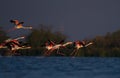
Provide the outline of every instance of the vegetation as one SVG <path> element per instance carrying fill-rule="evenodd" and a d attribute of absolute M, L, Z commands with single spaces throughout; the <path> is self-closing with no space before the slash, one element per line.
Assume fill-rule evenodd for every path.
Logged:
<path fill-rule="evenodd" d="M 27 40 L 34 49 L 39 48 L 43 45 L 44 45 L 46 41 L 51 40 L 57 42 L 61 41 L 62 40 L 66 40 L 67 36 L 66 38 L 66 35 L 62 34 L 62 33 L 57 31 L 53 31 L 52 27 L 49 27 L 41 24 L 39 28 L 35 29 L 33 29 L 31 33 L 27 38 Z"/>
<path fill-rule="evenodd" d="M 87 56 L 108 57 L 120 57 L 120 30 L 117 31 L 112 33 L 108 33 L 104 36 L 96 36 L 96 37 L 92 39 L 88 39 L 87 41 L 92 41 L 93 43 L 94 44 L 86 48 L 81 48 L 78 52 L 77 56 Z M 65 41 L 67 40 L 67 36 L 58 31 L 53 31 L 53 30 L 50 26 L 42 25 L 42 23 L 38 29 L 33 29 L 31 33 L 30 33 L 26 39 L 26 40 L 32 48 L 33 49 L 25 50 L 18 50 L 17 52 L 21 54 L 21 55 L 34 56 L 43 55 L 44 51 L 45 53 L 45 49 L 44 45 L 47 40 L 52 40 L 56 42 L 60 42 L 61 40 L 65 40 Z M 71 45 L 66 48 L 62 49 L 61 47 L 60 52 L 64 53 L 66 56 L 70 56 L 70 53 L 74 51 L 73 45 Z M 0 42 L 3 42 L 7 37 L 5 32 L 1 30 L 0 29 L 0 34 L 2 34 L 0 40 Z M 56 52 L 54 52 L 53 51 L 52 56 L 57 56 Z"/>
<path fill-rule="evenodd" d="M 2 28 L 0 26 L 0 43 L 1 43 L 8 38 L 9 38 Z"/>
<path fill-rule="evenodd" d="M 90 51 L 95 52 L 96 52 L 98 56 L 104 57 L 107 56 L 114 56 L 112 57 L 116 56 L 120 56 L 120 30 L 117 31 L 112 33 L 108 33 L 104 36 L 98 36 L 93 39 L 94 43 L 93 47 L 90 47 L 93 49 Z"/>
<path fill-rule="evenodd" d="M 0 44 L 5 40 L 9 38 L 2 28 L 0 26 Z M 4 49 L 0 49 L 0 54 L 4 54 Z"/>

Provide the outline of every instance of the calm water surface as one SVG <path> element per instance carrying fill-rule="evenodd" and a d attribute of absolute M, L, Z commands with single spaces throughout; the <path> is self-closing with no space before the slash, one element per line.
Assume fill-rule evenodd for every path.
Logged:
<path fill-rule="evenodd" d="M 73 58 L 69 57 L 19 57 L 21 56 L 13 57 L 2 57 L 1 55 L 0 60 L 0 78 L 120 78 L 120 58 L 107 58 L 89 57 L 77 57 Z"/>

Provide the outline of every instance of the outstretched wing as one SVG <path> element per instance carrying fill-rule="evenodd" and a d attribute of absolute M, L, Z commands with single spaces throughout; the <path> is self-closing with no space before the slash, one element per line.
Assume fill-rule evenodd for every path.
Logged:
<path fill-rule="evenodd" d="M 64 44 L 63 45 L 63 46 L 67 46 L 68 45 L 73 44 L 73 42 L 68 42 Z"/>
<path fill-rule="evenodd" d="M 54 45 L 56 44 L 52 41 L 50 40 L 49 40 L 48 39 L 49 44 Z"/>
<path fill-rule="evenodd" d="M 89 43 L 84 46 L 86 47 L 90 45 L 94 43 L 90 42 Z"/>
<path fill-rule="evenodd" d="M 17 20 L 10 20 L 10 22 L 15 24 L 16 25 L 20 24 L 19 23 L 19 21 Z"/>
<path fill-rule="evenodd" d="M 16 50 L 25 49 L 30 49 L 31 47 L 24 46 L 20 47 L 16 45 L 14 46 L 16 47 L 12 47 L 12 50 Z"/>
<path fill-rule="evenodd" d="M 24 39 L 25 37 L 26 36 L 23 36 L 13 39 L 14 40 Z"/>
<path fill-rule="evenodd" d="M 21 25 L 25 22 L 20 22 L 17 20 L 10 20 L 10 22 L 15 24 L 16 25 Z"/>
<path fill-rule="evenodd" d="M 58 43 L 61 44 L 62 44 L 66 41 L 64 40 L 62 40 Z"/>
<path fill-rule="evenodd" d="M 23 46 L 25 47 L 21 47 L 18 49 L 30 49 L 32 47 L 27 47 Z"/>

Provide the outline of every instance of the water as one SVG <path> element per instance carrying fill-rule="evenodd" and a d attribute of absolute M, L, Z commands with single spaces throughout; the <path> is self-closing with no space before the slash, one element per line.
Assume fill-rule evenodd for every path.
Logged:
<path fill-rule="evenodd" d="M 72 58 L 70 57 L 18 57 L 20 56 L 14 57 L 2 57 L 1 55 L 0 60 L 0 78 L 120 78 L 120 58 L 107 58 L 89 57 Z"/>

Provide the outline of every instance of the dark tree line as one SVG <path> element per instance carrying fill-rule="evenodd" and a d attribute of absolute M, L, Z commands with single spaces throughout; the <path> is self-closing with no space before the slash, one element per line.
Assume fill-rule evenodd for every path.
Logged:
<path fill-rule="evenodd" d="M 77 56 L 90 56 L 107 57 L 119 57 L 120 55 L 120 30 L 117 31 L 112 33 L 109 33 L 109 32 L 104 36 L 96 36 L 96 37 L 92 39 L 88 39 L 87 41 L 92 41 L 93 43 L 94 44 L 86 48 L 81 48 L 78 53 Z M 56 43 L 61 41 L 62 40 L 68 41 L 67 40 L 68 37 L 59 31 L 55 31 L 51 26 L 47 26 L 42 24 L 36 29 L 33 29 L 31 33 L 27 36 L 26 40 L 27 42 L 32 48 L 27 50 L 18 50 L 17 52 L 21 54 L 21 55 L 30 56 L 40 56 L 45 52 L 45 48 L 44 45 L 47 40 L 51 40 L 56 42 Z M 68 47 L 63 49 L 61 47 L 60 51 L 62 52 L 67 56 L 69 56 L 72 51 L 73 53 L 74 47 L 73 49 L 73 45 L 68 45 L 70 46 L 66 46 Z M 2 43 L 5 39 L 9 38 L 6 33 L 1 29 L 3 28 L 0 28 L 0 43 Z M 57 55 L 54 51 L 52 55 L 57 56 Z M 1 53 L 3 53 L 4 49 L 0 50 Z"/>
<path fill-rule="evenodd" d="M 94 53 L 98 53 L 95 55 L 104 57 L 107 56 L 114 56 L 112 57 L 116 56 L 120 56 L 120 30 L 117 31 L 112 33 L 108 33 L 104 36 L 97 36 L 93 39 L 94 43 L 94 44 L 91 51 L 96 52 Z"/>
<path fill-rule="evenodd" d="M 0 43 L 1 43 L 8 38 L 9 38 L 5 32 L 4 31 L 2 27 L 0 27 Z"/>

